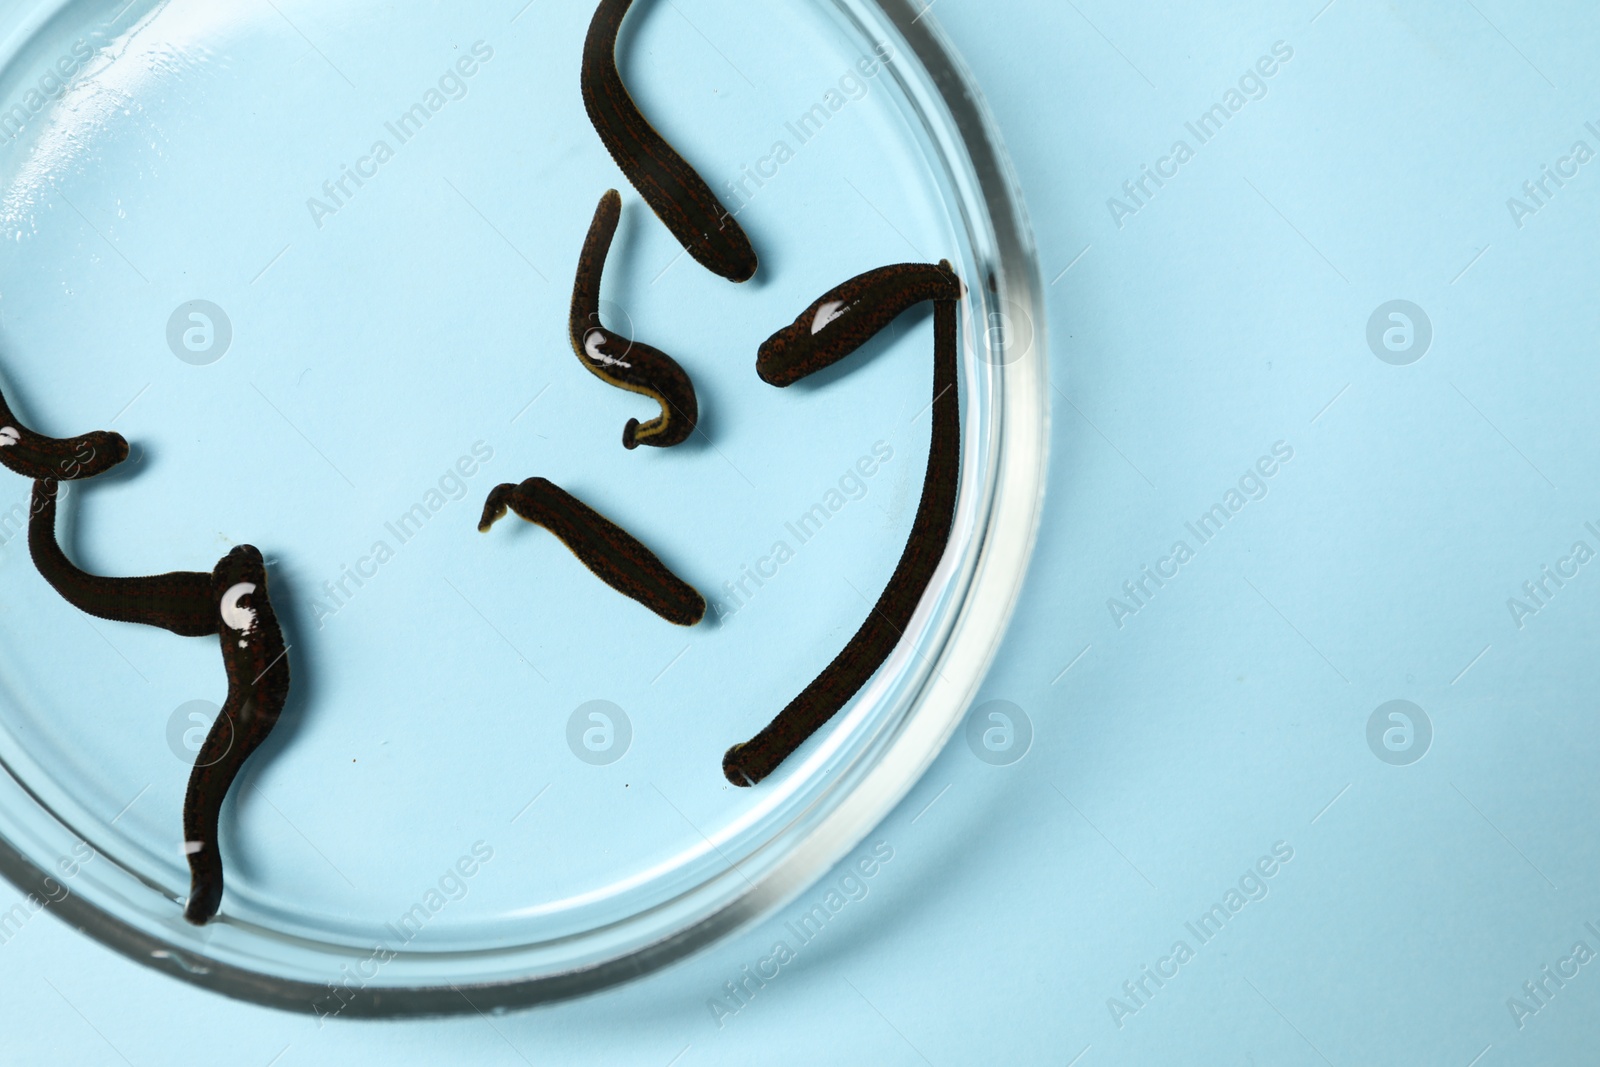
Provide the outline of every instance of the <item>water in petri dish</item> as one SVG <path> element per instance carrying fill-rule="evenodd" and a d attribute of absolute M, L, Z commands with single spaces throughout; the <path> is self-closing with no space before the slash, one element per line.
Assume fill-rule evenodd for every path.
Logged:
<path fill-rule="evenodd" d="M 47 435 L 120 430 L 135 456 L 115 472 L 74 486 L 62 505 L 62 544 L 84 570 L 112 576 L 209 569 L 235 544 L 256 544 L 268 558 L 271 595 L 291 646 L 293 693 L 280 725 L 237 782 L 221 823 L 228 884 L 219 921 L 202 932 L 185 927 L 181 805 L 193 755 L 227 691 L 216 642 L 89 618 L 60 600 L 32 568 L 24 535 L 29 485 L 0 477 L 0 757 L 39 805 L 107 861 L 75 876 L 74 891 L 151 937 L 314 981 L 338 969 L 318 954 L 389 944 L 412 957 L 389 981 L 505 976 L 477 957 L 578 935 L 668 904 L 737 861 L 759 864 L 763 844 L 826 797 L 829 773 L 873 742 L 894 709 L 865 707 L 839 717 L 765 785 L 739 790 L 719 770 L 724 749 L 758 730 L 832 658 L 863 620 L 900 556 L 919 499 L 928 448 L 933 323 L 923 308 L 843 365 L 784 391 L 755 378 L 756 346 L 837 282 L 884 263 L 971 259 L 950 194 L 896 84 L 907 58 L 819 3 L 640 2 L 628 17 L 618 60 L 639 108 L 737 214 L 761 258 L 756 279 L 736 287 L 690 260 L 624 179 L 587 121 L 578 87 L 589 9 L 579 3 L 393 6 L 368 0 L 238 5 L 133 2 L 43 6 L 6 26 L 0 109 L 0 382 L 20 417 Z M 576 361 L 565 328 L 574 269 L 595 204 L 609 187 L 623 192 L 624 217 L 604 275 L 606 325 L 676 357 L 699 392 L 700 431 L 678 448 L 623 450 L 624 422 L 657 414 L 650 400 L 604 385 Z M 563 486 L 638 537 L 712 604 L 704 624 L 679 629 L 603 585 L 546 531 L 511 518 L 480 534 L 476 522 L 490 488 L 538 475 Z M 59 838 L 8 831 L 47 870 Z"/>

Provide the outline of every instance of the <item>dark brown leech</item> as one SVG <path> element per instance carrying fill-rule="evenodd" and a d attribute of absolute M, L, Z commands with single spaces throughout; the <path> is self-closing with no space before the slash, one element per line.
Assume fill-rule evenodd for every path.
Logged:
<path fill-rule="evenodd" d="M 590 227 L 577 268 L 569 317 L 569 332 L 573 350 L 585 368 L 608 384 L 655 399 L 661 406 L 661 416 L 644 423 L 630 418 L 623 432 L 623 445 L 630 450 L 642 444 L 666 448 L 681 443 L 693 432 L 698 418 L 697 398 L 690 378 L 675 360 L 652 347 L 617 336 L 600 324 L 599 295 L 605 262 L 620 219 L 621 198 L 615 189 L 602 196 Z"/>
<path fill-rule="evenodd" d="M 10 409 L 4 398 L 0 395 L 0 464 L 32 480 L 47 479 L 74 480 L 95 476 L 124 461 L 129 455 L 129 444 L 119 433 L 105 431 L 95 431 L 75 438 L 63 439 L 44 437 L 23 426 Z"/>
<path fill-rule="evenodd" d="M 757 376 L 771 385 L 784 387 L 817 372 L 851 354 L 908 309 L 925 301 L 956 300 L 961 296 L 961 285 L 946 261 L 937 266 L 925 264 L 899 264 L 872 270 L 849 280 L 818 299 L 790 325 L 769 338 L 758 350 Z"/>
<path fill-rule="evenodd" d="M 269 598 L 263 556 L 254 546 L 235 547 L 209 575 L 208 600 L 228 680 L 227 699 L 199 751 L 189 781 L 183 809 L 184 848 L 191 871 L 191 890 L 183 917 L 192 924 L 203 925 L 216 915 L 223 893 L 223 868 L 218 842 L 219 811 L 243 765 L 276 725 L 288 696 L 290 684 L 288 650 Z"/>
<path fill-rule="evenodd" d="M 182 636 L 207 636 L 217 633 L 217 614 L 212 599 L 212 575 L 201 572 L 175 572 L 149 577 L 114 578 L 91 575 L 74 566 L 58 544 L 55 528 L 59 485 L 53 478 L 35 480 L 29 530 L 29 548 L 39 574 L 69 603 L 88 614 L 111 621 L 137 623 L 160 627 Z"/>
<path fill-rule="evenodd" d="M 687 252 L 710 271 L 737 283 L 747 281 L 757 272 L 757 258 L 744 231 L 691 166 L 676 153 L 641 114 L 619 77 L 615 55 L 617 37 L 632 0 L 600 0 L 588 30 L 583 51 L 581 86 L 585 108 L 598 135 L 626 177 Z"/>
<path fill-rule="evenodd" d="M 945 262 L 940 268 L 948 286 L 935 303 L 935 348 L 930 453 L 921 499 L 904 552 L 867 620 L 825 670 L 750 741 L 730 747 L 723 759 L 724 776 L 735 786 L 751 786 L 763 780 L 846 704 L 882 665 L 905 630 L 944 553 L 953 524 L 959 476 L 960 434 L 957 365 L 957 298 L 961 289 Z M 871 335 L 856 331 L 822 350 L 823 366 L 852 351 Z M 884 293 L 883 298 L 895 304 L 903 300 L 912 287 L 926 282 L 920 278 L 908 282 L 908 291 Z M 876 321 L 883 317 L 876 308 L 859 307 L 860 321 Z M 783 344 L 777 336 L 768 343 L 781 358 Z"/>
<path fill-rule="evenodd" d="M 590 571 L 615 590 L 639 602 L 664 619 L 676 625 L 693 626 L 702 620 L 707 605 L 699 593 L 669 570 L 654 554 L 627 532 L 546 479 L 537 476 L 519 484 L 501 484 L 490 492 L 478 529 L 485 533 L 510 509 L 525 520 L 545 527 L 562 541 Z"/>

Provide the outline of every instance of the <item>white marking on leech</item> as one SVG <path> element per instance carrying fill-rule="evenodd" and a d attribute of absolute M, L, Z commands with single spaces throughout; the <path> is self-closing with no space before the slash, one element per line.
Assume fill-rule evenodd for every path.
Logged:
<path fill-rule="evenodd" d="M 599 347 L 606 343 L 606 336 L 600 330 L 592 330 L 585 338 L 585 351 L 590 359 L 603 365 L 614 366 L 631 369 L 631 364 L 599 351 Z"/>
<path fill-rule="evenodd" d="M 15 427 L 7 426 L 0 430 L 0 447 L 10 447 L 16 445 L 20 440 L 20 431 Z"/>
<path fill-rule="evenodd" d="M 224 593 L 220 603 L 220 612 L 222 620 L 229 628 L 248 634 L 253 630 L 256 620 L 256 613 L 253 609 L 240 606 L 238 602 L 241 598 L 254 592 L 257 588 L 254 583 L 240 582 L 232 586 Z M 245 647 L 245 643 L 241 641 L 241 647 Z"/>
<path fill-rule="evenodd" d="M 186 856 L 196 854 L 204 850 L 205 846 L 205 842 L 193 841 L 186 841 L 183 845 L 183 852 Z"/>
<path fill-rule="evenodd" d="M 811 329 L 813 337 L 830 324 L 840 318 L 849 308 L 841 301 L 830 301 L 817 309 Z"/>

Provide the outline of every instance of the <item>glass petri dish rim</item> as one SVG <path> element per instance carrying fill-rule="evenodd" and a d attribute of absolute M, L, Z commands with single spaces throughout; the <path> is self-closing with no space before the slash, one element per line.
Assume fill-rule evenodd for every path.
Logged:
<path fill-rule="evenodd" d="M 732 896 L 707 884 L 712 908 L 680 908 L 669 933 L 643 939 L 593 963 L 539 975 L 481 982 L 437 982 L 349 988 L 334 1003 L 341 1018 L 375 1018 L 452 1014 L 529 1006 L 595 992 L 664 967 L 788 903 L 854 848 L 908 792 L 952 735 L 981 683 L 1014 608 L 1036 537 L 1045 480 L 1048 434 L 1046 335 L 1040 279 L 1028 219 L 1012 170 L 986 106 L 948 40 L 914 0 L 822 0 L 867 39 L 887 34 L 925 70 L 932 84 L 919 87 L 891 66 L 900 94 L 922 126 L 933 162 L 942 167 L 981 273 L 969 281 L 964 344 L 963 366 L 982 374 L 993 405 L 985 440 L 978 443 L 977 470 L 984 485 L 974 524 L 976 538 L 944 593 L 952 595 L 950 618 L 934 629 L 932 646 L 921 650 L 929 665 L 903 716 L 874 741 L 834 787 L 762 851 L 756 874 L 732 870 L 743 884 Z M 270 973 L 171 943 L 74 892 L 49 907 L 60 919 L 108 947 L 178 979 L 239 999 L 300 1013 L 329 1014 L 331 985 Z M 19 842 L 29 833 L 0 832 L 0 874 L 25 893 L 53 900 L 52 879 Z M 31 804 L 67 836 L 77 838 L 8 767 L 0 766 L 0 791 Z M 653 909 L 658 924 L 672 908 Z M 976 468 L 964 455 L 964 478 Z M 636 924 L 639 915 L 612 926 Z"/>

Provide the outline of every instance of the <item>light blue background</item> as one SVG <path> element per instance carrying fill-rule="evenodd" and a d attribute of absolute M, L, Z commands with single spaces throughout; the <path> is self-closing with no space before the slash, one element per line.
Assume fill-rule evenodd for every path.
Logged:
<path fill-rule="evenodd" d="M 1600 174 L 1591 164 L 1519 228 L 1505 202 L 1600 123 L 1600 14 L 1576 3 L 1529 10 L 1508 0 L 1235 2 L 1131 6 L 1100 0 L 939 0 L 932 12 L 957 43 L 998 116 L 1027 196 L 1049 293 L 1054 438 L 1049 502 L 1028 590 L 983 698 L 1012 700 L 1032 718 L 1033 748 L 1009 768 L 980 763 L 959 736 L 871 842 L 887 842 L 894 857 L 778 978 L 720 1027 L 707 1003 L 826 891 L 662 974 L 585 1001 L 511 1015 L 409 1023 L 318 1023 L 238 1004 L 166 980 L 43 918 L 0 948 L 6 1062 L 99 1064 L 972 1063 L 1492 1064 L 1578 1062 L 1600 1034 L 1600 964 L 1587 966 L 1519 1029 L 1506 1002 L 1581 939 L 1600 950 L 1600 860 L 1593 837 L 1597 593 L 1587 567 L 1519 629 L 1506 602 L 1600 520 L 1590 418 L 1596 385 L 1594 271 Z M 1176 540 L 1279 440 L 1295 450 L 1268 487 L 1119 630 L 1105 603 Z M 1204 111 L 1280 40 L 1294 56 L 1120 229 L 1106 204 Z M 1414 300 L 1431 317 L 1435 339 L 1422 361 L 1402 368 L 1377 360 L 1364 338 L 1372 310 L 1392 299 Z M 1367 718 L 1389 699 L 1414 700 L 1432 718 L 1432 750 L 1410 767 L 1382 763 L 1367 746 Z M 1279 841 L 1294 851 L 1266 886 L 1205 946 L 1185 929 Z M 1195 957 L 1119 1026 L 1106 1002 L 1182 938 Z"/>

